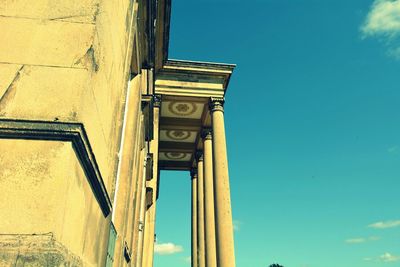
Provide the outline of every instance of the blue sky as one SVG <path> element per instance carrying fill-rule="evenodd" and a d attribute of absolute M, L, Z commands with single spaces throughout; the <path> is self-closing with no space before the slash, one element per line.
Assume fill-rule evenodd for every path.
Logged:
<path fill-rule="evenodd" d="M 170 58 L 233 63 L 237 64 L 226 98 L 225 114 L 229 156 L 233 215 L 237 229 L 235 233 L 236 260 L 238 267 L 266 267 L 274 261 L 288 267 L 400 267 L 400 9 L 400 1 L 348 0 L 313 0 L 215 1 L 173 0 L 170 48 Z M 171 254 L 155 254 L 155 267 L 187 267 L 190 254 L 190 177 L 188 173 L 162 172 L 160 197 L 158 203 L 156 231 L 159 245 L 172 249 Z"/>

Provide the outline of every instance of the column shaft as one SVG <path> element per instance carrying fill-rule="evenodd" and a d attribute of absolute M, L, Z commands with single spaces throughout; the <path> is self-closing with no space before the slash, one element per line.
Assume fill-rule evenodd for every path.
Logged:
<path fill-rule="evenodd" d="M 191 266 L 194 267 L 198 267 L 198 263 L 197 234 L 197 182 L 197 170 L 193 169 L 191 174 L 192 176 L 192 182 L 191 180 L 192 188 L 192 216 L 191 235 Z"/>
<path fill-rule="evenodd" d="M 212 140 L 211 131 L 206 130 L 203 134 L 204 146 L 204 183 L 205 217 L 205 244 L 206 266 L 209 267 L 217 267 L 216 250 L 215 225 L 215 218 L 214 214 L 215 210 L 214 201 L 213 169 L 212 148 Z"/>
<path fill-rule="evenodd" d="M 197 218 L 198 234 L 198 257 L 199 267 L 205 267 L 205 243 L 204 220 L 204 186 L 203 165 L 203 161 L 202 157 L 201 157 L 198 162 L 198 186 L 197 184 L 198 192 L 198 196 L 197 194 L 198 200 L 197 204 L 198 206 L 198 214 Z"/>
<path fill-rule="evenodd" d="M 215 213 L 217 244 L 217 263 L 218 267 L 235 267 L 234 245 L 233 232 L 233 227 L 231 209 L 230 191 L 227 154 L 226 145 L 224 119 L 223 106 L 223 100 L 212 101 L 210 106 L 212 115 L 213 148 L 214 176 L 215 208 Z"/>

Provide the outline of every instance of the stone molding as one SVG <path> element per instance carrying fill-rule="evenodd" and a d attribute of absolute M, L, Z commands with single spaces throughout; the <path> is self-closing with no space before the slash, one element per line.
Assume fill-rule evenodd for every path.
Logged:
<path fill-rule="evenodd" d="M 107 217 L 110 213 L 112 209 L 112 204 L 103 181 L 102 177 L 83 124 L 79 123 L 75 123 L 44 121 L 22 120 L 0 119 L 0 138 L 5 139 L 45 140 L 56 141 L 71 142 L 74 150 L 82 166 L 97 202 L 98 202 L 104 216 Z"/>

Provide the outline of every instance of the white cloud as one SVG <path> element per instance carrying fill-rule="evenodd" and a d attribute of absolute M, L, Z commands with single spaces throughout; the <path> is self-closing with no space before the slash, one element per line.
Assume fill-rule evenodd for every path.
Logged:
<path fill-rule="evenodd" d="M 375 0 L 368 14 L 364 23 L 361 28 L 361 32 L 363 33 L 364 37 L 377 37 L 385 41 L 388 47 L 389 51 L 389 55 L 400 58 L 400 42 L 398 38 L 394 38 L 400 36 L 400 0 Z"/>
<path fill-rule="evenodd" d="M 156 243 L 154 248 L 154 252 L 157 254 L 162 255 L 168 255 L 178 253 L 183 251 L 183 250 L 182 246 L 173 244 L 174 243 L 162 243 L 158 244 Z"/>
<path fill-rule="evenodd" d="M 381 35 L 392 36 L 400 33 L 400 0 L 375 0 L 368 15 L 364 24 L 362 28 L 362 32 L 366 35 Z"/>
<path fill-rule="evenodd" d="M 369 225 L 367 226 L 371 228 L 382 229 L 398 227 L 400 226 L 400 220 L 395 220 L 397 221 L 384 221 L 377 222 Z"/>
<path fill-rule="evenodd" d="M 390 147 L 387 149 L 388 153 L 396 153 L 398 150 L 398 146 L 393 146 L 391 147 Z M 400 48 L 398 48 L 398 51 L 400 55 Z"/>
<path fill-rule="evenodd" d="M 372 241 L 376 241 L 380 239 L 380 237 L 375 236 L 371 236 L 367 238 L 359 237 L 361 238 L 352 238 L 345 240 L 346 243 L 351 244 L 358 244 Z"/>
<path fill-rule="evenodd" d="M 365 238 L 353 238 L 345 240 L 346 243 L 351 244 L 356 244 L 363 243 L 367 241 Z"/>
<path fill-rule="evenodd" d="M 239 231 L 242 224 L 242 222 L 238 220 L 233 220 L 233 227 L 234 231 Z"/>
<path fill-rule="evenodd" d="M 386 252 L 378 257 L 367 257 L 363 258 L 364 261 L 383 262 L 395 262 L 400 261 L 400 256 L 394 255 L 390 253 Z"/>
<path fill-rule="evenodd" d="M 400 257 L 398 256 L 393 255 L 387 252 L 385 253 L 384 254 L 380 256 L 380 260 L 386 262 L 395 262 L 400 260 Z"/>

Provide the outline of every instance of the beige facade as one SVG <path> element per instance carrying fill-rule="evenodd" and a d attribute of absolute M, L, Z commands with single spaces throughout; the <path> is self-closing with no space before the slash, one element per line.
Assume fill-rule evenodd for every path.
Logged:
<path fill-rule="evenodd" d="M 192 266 L 235 267 L 232 222 L 223 111 L 224 97 L 234 65 L 173 60 L 168 60 L 168 46 L 171 2 L 167 0 L 124 0 L 120 1 L 100 0 L 35 0 L 5 0 L 0 6 L 0 216 L 0 266 L 135 266 L 152 267 L 156 229 L 156 211 L 161 170 L 192 171 Z"/>

